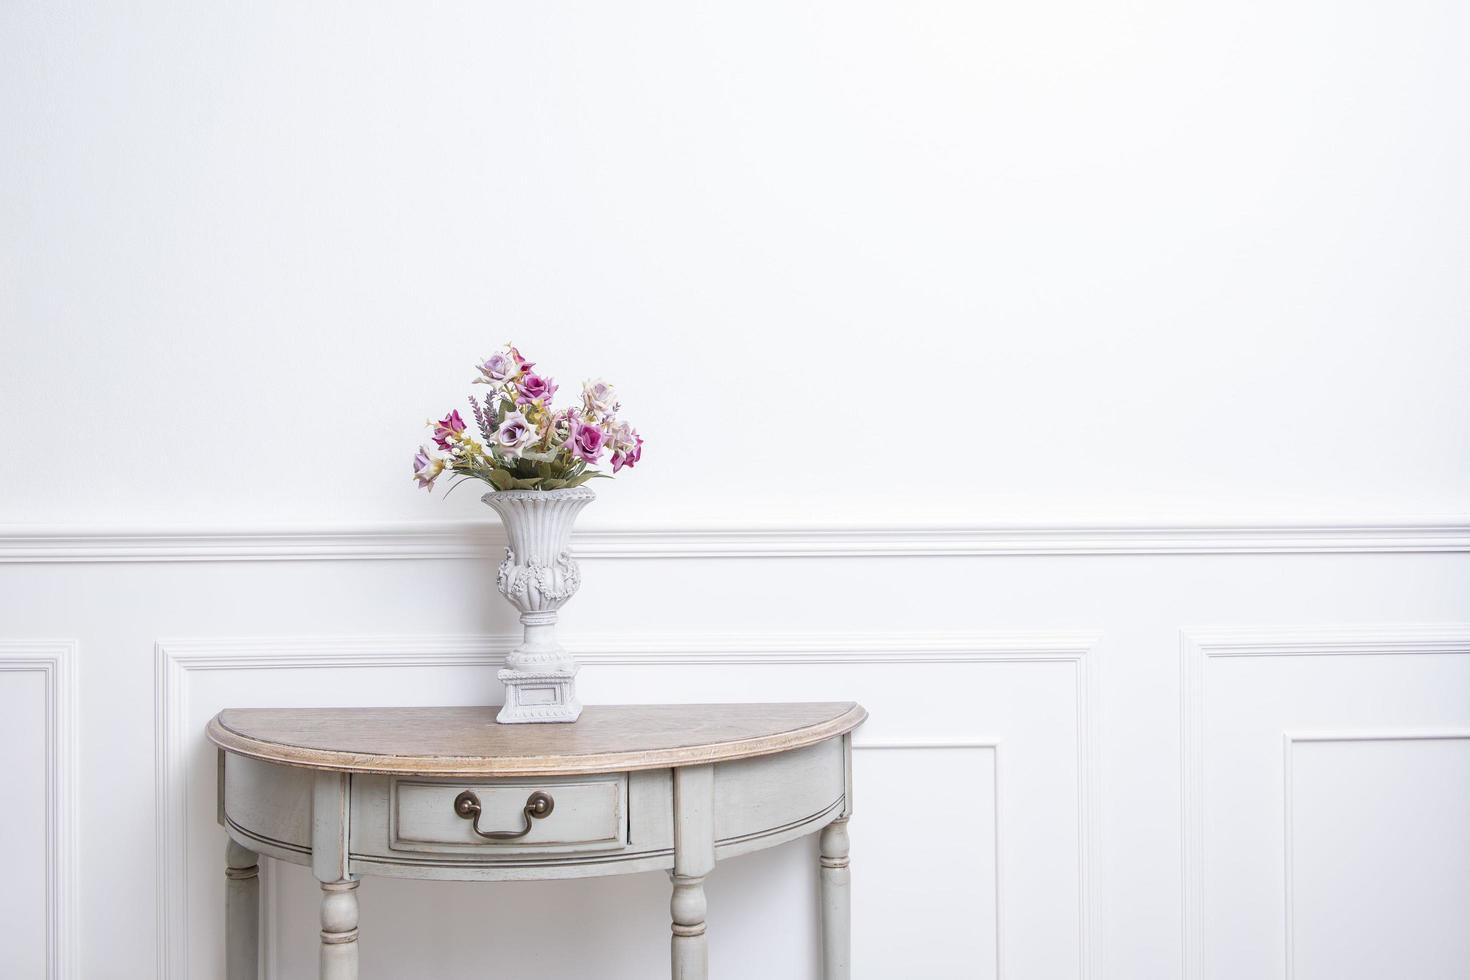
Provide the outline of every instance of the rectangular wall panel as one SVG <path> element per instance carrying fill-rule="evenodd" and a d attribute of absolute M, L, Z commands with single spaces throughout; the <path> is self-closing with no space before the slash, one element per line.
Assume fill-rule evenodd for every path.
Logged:
<path fill-rule="evenodd" d="M 1378 980 L 1385 977 L 1411 977 L 1415 980 L 1462 980 L 1470 969 L 1470 732 L 1420 736 L 1378 735 L 1290 739 L 1287 744 L 1288 967 L 1290 980 Z"/>
<path fill-rule="evenodd" d="M 0 808 L 0 839 L 7 849 L 0 894 L 0 975 L 30 980 L 47 977 L 48 950 L 47 896 L 51 890 L 48 880 L 48 796 L 47 733 L 48 675 L 40 669 L 4 669 L 4 661 L 0 661 L 0 772 L 3 776 L 3 804 Z"/>
<path fill-rule="evenodd" d="M 1006 883 L 1002 878 L 1000 747 L 995 744 L 935 743 L 859 743 L 854 755 L 854 783 L 863 808 L 852 824 L 854 866 L 869 880 L 889 883 L 885 887 L 855 890 L 853 902 L 854 958 L 860 976 L 960 977 L 989 980 L 1005 976 L 1002 953 L 1004 943 L 1002 909 Z M 877 842 L 903 840 L 904 848 L 882 848 Z M 913 875 L 912 868 L 931 869 L 932 875 Z"/>
<path fill-rule="evenodd" d="M 75 751 L 75 642 L 67 640 L 0 640 L 0 843 L 6 848 L 0 872 L 0 976 L 40 980 L 68 980 L 73 974 L 76 908 L 78 896 L 74 783 L 77 771 Z"/>
<path fill-rule="evenodd" d="M 1309 879 L 1318 901 L 1311 902 L 1308 956 L 1317 970 L 1336 926 L 1359 926 L 1358 940 L 1374 942 L 1384 957 L 1413 934 L 1404 923 L 1374 919 L 1371 905 L 1352 909 L 1350 901 L 1376 902 L 1369 893 L 1333 893 L 1325 887 L 1325 863 L 1334 860 L 1344 881 L 1367 875 L 1372 862 L 1411 856 L 1393 833 L 1394 808 L 1420 806 L 1457 814 L 1469 795 L 1455 750 L 1400 751 L 1400 769 L 1389 758 L 1360 753 L 1365 772 L 1353 773 L 1350 761 L 1315 742 L 1323 733 L 1345 738 L 1470 729 L 1470 630 L 1462 626 L 1397 626 L 1247 628 L 1184 634 L 1182 647 L 1185 951 L 1185 980 L 1271 980 L 1292 977 L 1293 964 L 1309 962 L 1293 951 L 1295 928 L 1287 909 L 1310 904 L 1289 896 L 1293 867 L 1295 775 L 1281 746 L 1309 745 L 1305 779 L 1312 782 L 1307 814 L 1314 835 L 1341 835 L 1342 846 L 1327 856 L 1310 849 Z M 1437 933 L 1433 942 L 1419 947 L 1433 972 L 1423 974 L 1397 965 L 1388 973 L 1311 974 L 1315 976 L 1465 976 L 1470 968 L 1461 940 Z M 1361 809 L 1380 780 L 1385 791 L 1409 794 L 1389 809 Z M 1438 824 L 1415 818 L 1404 825 L 1443 836 Z M 1464 853 L 1463 841 L 1441 844 L 1446 861 Z M 1437 887 L 1429 875 L 1416 902 L 1427 900 Z M 1405 887 L 1419 876 L 1400 868 Z M 1334 798 L 1348 811 L 1330 815 Z"/>

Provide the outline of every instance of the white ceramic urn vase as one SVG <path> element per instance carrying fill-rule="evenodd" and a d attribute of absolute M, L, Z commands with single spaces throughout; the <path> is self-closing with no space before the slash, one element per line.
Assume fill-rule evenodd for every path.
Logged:
<path fill-rule="evenodd" d="M 575 722 L 583 709 L 574 690 L 578 668 L 571 654 L 555 639 L 558 611 L 580 586 L 580 568 L 571 555 L 570 537 L 577 514 L 596 497 L 586 486 L 548 491 L 526 490 L 492 491 L 481 499 L 499 514 L 509 540 L 505 559 L 500 565 L 497 580 L 499 590 L 519 611 L 524 630 L 523 641 L 506 658 L 506 667 L 497 673 L 505 688 L 505 703 L 496 720 L 502 723 Z"/>

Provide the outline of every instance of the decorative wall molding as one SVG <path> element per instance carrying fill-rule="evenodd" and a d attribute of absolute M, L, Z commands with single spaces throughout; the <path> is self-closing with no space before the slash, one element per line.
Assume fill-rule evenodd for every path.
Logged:
<path fill-rule="evenodd" d="M 618 635 L 568 635 L 564 640 L 585 665 L 795 665 L 799 664 L 1068 663 L 1074 664 L 1077 728 L 1080 930 L 1080 978 L 1090 980 L 1100 977 L 1097 857 L 1100 853 L 1097 778 L 1099 758 L 1095 632 L 1070 630 L 1035 632 L 922 632 L 853 634 L 801 633 Z M 160 640 L 155 647 L 155 746 L 158 866 L 158 976 L 163 980 L 186 980 L 188 959 L 188 753 L 204 734 L 189 729 L 189 675 L 198 671 L 231 670 L 461 666 L 498 667 L 520 637 L 508 635 L 321 637 L 257 637 Z M 855 740 L 854 750 L 973 748 L 996 748 L 997 808 L 1002 774 L 997 741 L 988 739 L 911 737 Z M 266 963 L 274 963 L 273 916 L 263 918 Z M 998 838 L 1003 816 L 996 812 Z"/>
<path fill-rule="evenodd" d="M 1296 974 L 1295 951 L 1294 836 L 1294 821 L 1293 748 L 1299 743 L 1470 740 L 1470 729 L 1441 729 L 1437 730 L 1373 733 L 1363 732 L 1296 734 L 1290 733 L 1284 734 L 1284 797 L 1285 946 L 1286 950 L 1285 980 L 1294 980 Z"/>
<path fill-rule="evenodd" d="M 1442 624 L 1359 625 L 1311 627 L 1291 626 L 1245 627 L 1214 630 L 1189 630 L 1182 635 L 1198 658 L 1282 656 L 1350 656 L 1404 654 L 1470 654 L 1470 624 L 1446 623 Z"/>
<path fill-rule="evenodd" d="M 66 980 L 75 974 L 79 942 L 76 911 L 78 888 L 76 853 L 76 799 L 74 783 L 76 768 L 76 641 L 66 640 L 0 640 L 0 672 L 40 672 L 45 678 L 47 727 L 44 746 L 46 782 L 46 944 L 47 980 Z"/>
<path fill-rule="evenodd" d="M 1317 657 L 1395 655 L 1470 655 L 1470 623 L 1344 626 L 1273 626 L 1183 630 L 1180 640 L 1182 834 L 1183 980 L 1205 980 L 1204 944 L 1206 891 L 1203 872 L 1206 798 L 1204 755 L 1205 751 L 1206 667 L 1209 660 L 1217 658 L 1302 656 Z"/>
<path fill-rule="evenodd" d="M 577 529 L 573 539 L 578 558 L 730 558 L 1157 555 L 1202 554 L 1470 553 L 1470 517 L 1433 521 L 1348 520 L 1329 523 L 1199 523 L 826 526 L 822 525 L 668 526 Z M 497 522 L 476 521 L 203 529 L 159 527 L 127 528 L 0 525 L 0 563 L 453 559 L 489 556 L 503 548 L 503 535 Z"/>

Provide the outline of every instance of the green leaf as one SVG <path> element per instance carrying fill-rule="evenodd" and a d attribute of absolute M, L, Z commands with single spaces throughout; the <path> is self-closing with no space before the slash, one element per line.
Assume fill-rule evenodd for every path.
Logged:
<path fill-rule="evenodd" d="M 566 479 L 548 478 L 542 478 L 540 489 L 547 490 L 552 490 L 564 488 L 568 485 Z"/>
<path fill-rule="evenodd" d="M 537 489 L 540 482 L 540 477 L 531 477 L 527 478 L 511 479 L 511 488 L 519 490 L 533 490 Z"/>
<path fill-rule="evenodd" d="M 488 481 L 498 490 L 509 490 L 514 488 L 515 480 L 508 472 L 502 469 L 494 469 L 489 472 Z"/>
<path fill-rule="evenodd" d="M 597 478 L 610 478 L 609 474 L 593 470 L 588 470 L 573 478 L 567 480 L 566 485 L 568 488 L 580 486 L 592 479 Z"/>
<path fill-rule="evenodd" d="M 465 475 L 456 481 L 447 488 L 444 493 L 445 498 L 459 486 L 465 482 L 474 478 L 473 476 Z"/>

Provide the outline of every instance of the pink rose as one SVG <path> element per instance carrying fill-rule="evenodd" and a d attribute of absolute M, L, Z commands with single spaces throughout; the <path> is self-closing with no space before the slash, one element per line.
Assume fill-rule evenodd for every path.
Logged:
<path fill-rule="evenodd" d="M 436 424 L 433 434 L 433 441 L 442 450 L 449 450 L 453 442 L 467 427 L 456 409 Z"/>
<path fill-rule="evenodd" d="M 614 474 L 625 466 L 629 468 L 634 467 L 641 457 L 641 452 L 643 440 L 634 430 L 631 434 L 631 442 L 630 446 L 615 453 L 611 459 Z"/>
<path fill-rule="evenodd" d="M 517 402 L 523 404 L 538 400 L 549 402 L 555 392 L 557 387 L 552 380 L 532 373 L 526 373 L 517 384 L 518 393 Z"/>
<path fill-rule="evenodd" d="M 567 443 L 568 448 L 574 456 L 589 464 L 596 463 L 604 448 L 606 437 L 603 431 L 598 427 L 573 419 L 571 436 Z"/>

